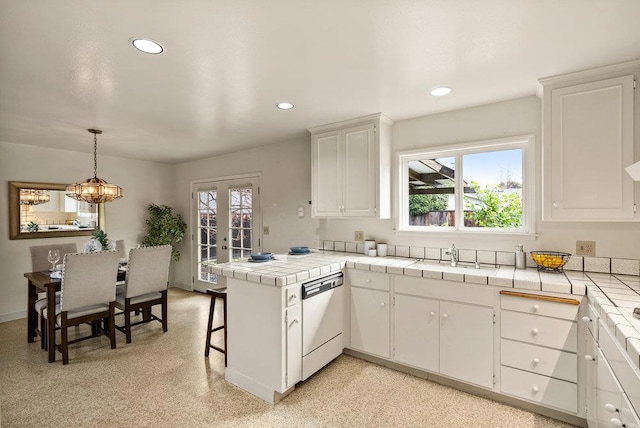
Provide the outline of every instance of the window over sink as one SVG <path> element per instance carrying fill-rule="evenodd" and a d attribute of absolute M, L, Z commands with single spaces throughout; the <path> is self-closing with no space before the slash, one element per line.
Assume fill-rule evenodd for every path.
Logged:
<path fill-rule="evenodd" d="M 398 230 L 403 231 L 470 233 L 526 234 L 533 233 L 534 203 L 534 186 L 533 169 L 534 137 L 529 135 L 456 145 L 434 147 L 398 153 L 397 160 L 399 175 L 399 185 Z"/>

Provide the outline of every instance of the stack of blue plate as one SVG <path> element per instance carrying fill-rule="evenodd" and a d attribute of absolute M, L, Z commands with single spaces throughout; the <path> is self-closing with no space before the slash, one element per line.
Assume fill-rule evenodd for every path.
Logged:
<path fill-rule="evenodd" d="M 252 262 L 267 262 L 273 259 L 273 253 L 267 252 L 258 252 L 256 253 L 252 253 L 251 252 L 249 261 Z"/>
<path fill-rule="evenodd" d="M 294 255 L 299 255 L 308 254 L 310 251 L 308 247 L 290 247 L 290 251 L 291 250 L 289 254 Z"/>

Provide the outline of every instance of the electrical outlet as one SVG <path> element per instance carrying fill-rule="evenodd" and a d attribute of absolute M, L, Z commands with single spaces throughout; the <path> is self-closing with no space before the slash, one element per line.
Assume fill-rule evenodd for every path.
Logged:
<path fill-rule="evenodd" d="M 269 226 L 264 226 L 263 229 L 263 234 L 265 235 L 269 235 L 270 229 L 269 231 Z"/>
<path fill-rule="evenodd" d="M 360 242 L 364 241 L 364 232 L 362 231 L 355 231 L 354 234 L 354 240 L 358 242 Z"/>
<path fill-rule="evenodd" d="M 596 241 L 576 241 L 576 255 L 581 256 L 586 256 L 595 257 L 596 253 Z"/>

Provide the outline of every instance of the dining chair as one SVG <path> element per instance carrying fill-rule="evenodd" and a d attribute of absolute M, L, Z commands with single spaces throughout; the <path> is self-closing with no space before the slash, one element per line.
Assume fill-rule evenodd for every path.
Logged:
<path fill-rule="evenodd" d="M 47 271 L 51 268 L 51 264 L 48 260 L 48 256 L 49 250 L 58 249 L 62 261 L 65 254 L 73 253 L 77 253 L 77 246 L 74 242 L 67 244 L 59 244 L 49 245 L 31 246 L 29 247 L 31 259 L 31 272 Z M 38 332 L 41 338 L 41 349 L 47 349 L 48 345 L 46 341 L 47 335 L 45 334 L 46 326 L 42 313 L 47 304 L 46 296 L 39 296 L 39 300 L 36 301 L 35 306 L 36 313 L 38 313 L 40 317 L 40 329 Z M 59 302 L 59 292 L 56 292 L 56 302 Z"/>
<path fill-rule="evenodd" d="M 79 341 L 98 336 L 99 332 L 92 329 L 91 335 L 68 341 L 68 328 L 89 322 L 101 328 L 104 333 L 109 335 L 112 350 L 116 348 L 114 313 L 115 309 L 116 282 L 119 256 L 114 250 L 93 253 L 68 254 L 64 257 L 62 272 L 60 301 L 52 312 L 48 307 L 43 312 L 44 317 L 55 316 L 56 325 L 60 327 L 61 344 L 55 344 L 55 336 L 52 344 L 62 355 L 64 365 L 68 364 L 68 346 Z M 100 322 L 106 319 L 109 329 L 108 333 Z"/>
<path fill-rule="evenodd" d="M 164 332 L 168 331 L 167 318 L 167 295 L 169 268 L 171 257 L 172 245 L 146 247 L 131 249 L 129 253 L 129 261 L 125 284 L 117 287 L 115 306 L 124 312 L 125 326 L 116 325 L 116 329 L 126 334 L 126 343 L 131 343 L 131 327 L 154 320 L 161 322 Z M 135 323 L 131 323 L 131 315 L 132 311 L 142 311 L 144 319 Z M 151 309 L 157 305 L 161 305 L 161 318 L 152 314 Z"/>

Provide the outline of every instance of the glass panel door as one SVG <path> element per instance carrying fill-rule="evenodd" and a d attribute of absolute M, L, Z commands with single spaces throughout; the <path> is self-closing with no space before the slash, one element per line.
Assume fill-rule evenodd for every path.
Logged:
<path fill-rule="evenodd" d="M 209 266 L 230 261 L 247 259 L 252 252 L 260 250 L 261 245 L 259 221 L 259 176 L 233 180 L 220 180 L 197 184 L 192 187 L 196 217 L 193 224 L 198 228 L 193 237 L 194 253 L 194 272 L 193 276 L 194 290 L 205 292 L 207 288 L 220 288 L 226 286 L 225 278 L 209 272 Z"/>

